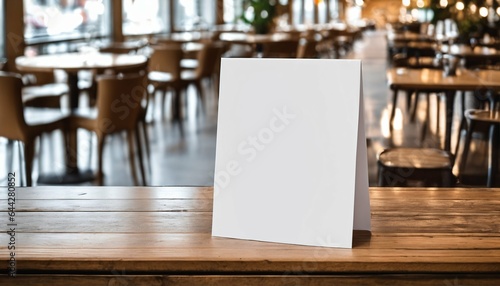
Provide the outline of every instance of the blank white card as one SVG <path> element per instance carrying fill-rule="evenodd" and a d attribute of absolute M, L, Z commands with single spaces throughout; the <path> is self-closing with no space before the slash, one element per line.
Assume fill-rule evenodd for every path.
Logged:
<path fill-rule="evenodd" d="M 219 110 L 216 155 L 212 236 L 304 245 L 352 248 L 352 229 L 370 230 L 370 210 L 368 190 L 366 143 L 364 130 L 361 61 L 355 60 L 282 59 L 222 59 L 219 98 Z"/>

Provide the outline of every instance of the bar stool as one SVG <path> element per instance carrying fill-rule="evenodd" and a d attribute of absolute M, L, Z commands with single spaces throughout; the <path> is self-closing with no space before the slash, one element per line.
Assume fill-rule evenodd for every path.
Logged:
<path fill-rule="evenodd" d="M 488 168 L 487 181 L 486 183 L 487 187 L 492 187 L 496 185 L 496 177 L 498 169 L 498 147 L 500 142 L 498 129 L 500 125 L 500 112 L 498 108 L 498 103 L 500 99 L 500 93 L 491 91 L 488 92 L 489 104 L 489 110 L 470 109 L 465 111 L 464 117 L 467 123 L 467 130 L 463 153 L 460 168 L 461 171 L 465 169 L 467 162 L 469 152 L 473 133 L 477 131 L 481 131 L 484 133 L 488 133 Z"/>
<path fill-rule="evenodd" d="M 378 156 L 378 185 L 384 187 L 407 187 L 411 181 L 417 181 L 424 186 L 432 186 L 451 187 L 455 185 L 456 179 L 452 172 L 452 169 L 456 158 L 448 152 L 439 149 L 429 148 L 392 148 L 382 151 Z"/>
<path fill-rule="evenodd" d="M 457 183 L 457 179 L 452 171 L 455 164 L 457 151 L 460 144 L 460 135 L 457 142 L 457 147 L 454 154 L 448 151 L 434 148 L 407 148 L 403 147 L 397 148 L 390 148 L 383 151 L 377 156 L 378 172 L 378 184 L 385 187 L 394 186 L 407 187 L 411 181 L 418 182 L 420 186 L 427 186 L 452 187 Z M 394 97 L 393 114 L 394 112 L 397 94 L 395 91 Z M 392 115 L 390 124 L 392 125 Z M 427 110 L 428 116 L 429 114 L 429 110 Z"/>

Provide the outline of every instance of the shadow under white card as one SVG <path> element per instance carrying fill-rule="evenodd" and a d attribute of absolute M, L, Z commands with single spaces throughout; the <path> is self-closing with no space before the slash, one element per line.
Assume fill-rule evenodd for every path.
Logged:
<path fill-rule="evenodd" d="M 370 229 L 366 152 L 362 106 L 361 62 L 354 60 L 243 59 L 222 59 L 221 70 L 216 157 L 212 235 L 235 238 L 306 245 L 352 248 L 352 236 L 354 216 L 360 229 Z M 363 210 L 355 213 L 355 197 Z"/>

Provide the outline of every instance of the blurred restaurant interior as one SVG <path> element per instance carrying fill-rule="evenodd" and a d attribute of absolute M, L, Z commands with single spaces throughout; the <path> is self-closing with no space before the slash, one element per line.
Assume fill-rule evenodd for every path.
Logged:
<path fill-rule="evenodd" d="M 220 61 L 222 57 L 337 59 L 358 59 L 362 61 L 365 116 L 370 186 L 435 186 L 492 187 L 500 185 L 498 173 L 500 74 L 500 0 L 157 0 L 0 0 L 0 69 L 0 183 L 5 185 L 9 171 L 22 174 L 24 185 L 41 185 L 176 186 L 183 185 L 212 186 L 214 177 Z M 331 106 L 332 113 L 343 106 Z"/>

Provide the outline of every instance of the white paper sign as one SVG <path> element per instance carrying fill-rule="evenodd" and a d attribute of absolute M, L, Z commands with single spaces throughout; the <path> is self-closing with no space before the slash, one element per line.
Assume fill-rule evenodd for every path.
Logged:
<path fill-rule="evenodd" d="M 222 59 L 221 69 L 218 126 L 216 156 L 212 236 L 306 245 L 351 248 L 353 229 L 370 230 L 370 210 L 369 201 L 366 144 L 364 131 L 361 62 L 356 60 L 276 59 Z"/>

